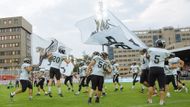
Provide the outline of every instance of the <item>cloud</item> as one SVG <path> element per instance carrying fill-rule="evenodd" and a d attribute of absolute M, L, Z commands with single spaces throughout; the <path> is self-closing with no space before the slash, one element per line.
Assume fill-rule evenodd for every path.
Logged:
<path fill-rule="evenodd" d="M 75 27 L 75 23 L 80 20 L 88 17 L 95 14 L 95 8 L 97 5 L 97 0 L 1 0 L 0 5 L 0 17 L 23 16 L 27 20 L 33 25 L 33 32 L 40 36 L 44 38 L 48 38 L 55 37 L 61 41 L 69 47 L 73 49 L 73 53 L 79 56 L 82 51 L 85 50 L 88 52 L 95 50 L 101 50 L 101 47 L 93 46 L 88 46 L 82 43 L 79 30 Z M 132 30 L 140 29 L 159 28 L 166 26 L 190 26 L 190 16 L 189 12 L 190 8 L 190 0 L 103 0 L 108 9 L 110 10 L 120 19 Z"/>
<path fill-rule="evenodd" d="M 1 12 L 1 15 L 6 15 L 4 16 L 9 15 L 7 16 L 14 15 L 22 15 L 26 16 L 30 15 L 34 15 L 34 14 L 44 10 L 48 8 L 50 8 L 54 7 L 60 3 L 61 2 L 66 1 L 64 0 L 1 0 L 0 5 L 1 7 L 0 8 L 4 10 L 4 11 Z"/>
<path fill-rule="evenodd" d="M 139 29 L 156 28 L 160 28 L 166 26 L 173 26 L 175 27 L 180 26 L 184 27 L 185 26 L 189 26 L 190 24 L 190 22 L 188 21 L 190 18 L 190 13 L 189 15 L 190 6 L 189 8 L 190 2 L 187 0 L 167 0 L 169 1 L 163 0 L 154 0 L 149 7 L 144 10 L 138 17 L 136 20 L 136 25 L 134 20 L 132 23 L 135 25 L 133 26 L 141 26 L 138 28 L 139 27 L 135 27 Z"/>
<path fill-rule="evenodd" d="M 119 7 L 123 5 L 123 2 L 120 0 L 103 0 L 105 5 L 108 7 L 106 8 L 114 8 Z"/>

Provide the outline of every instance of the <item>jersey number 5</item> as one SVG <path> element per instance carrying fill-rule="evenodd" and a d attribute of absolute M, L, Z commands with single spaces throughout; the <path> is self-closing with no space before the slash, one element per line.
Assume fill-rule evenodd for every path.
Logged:
<path fill-rule="evenodd" d="M 155 55 L 154 59 L 154 63 L 157 64 L 160 62 L 159 57 L 161 56 L 159 55 Z"/>
<path fill-rule="evenodd" d="M 101 68 L 105 65 L 102 64 L 105 62 L 99 61 L 98 66 L 100 68 Z"/>

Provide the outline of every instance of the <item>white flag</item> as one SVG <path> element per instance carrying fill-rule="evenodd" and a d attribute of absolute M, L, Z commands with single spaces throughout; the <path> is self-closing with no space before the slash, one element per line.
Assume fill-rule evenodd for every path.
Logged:
<path fill-rule="evenodd" d="M 100 20 L 97 20 L 96 16 L 93 16 L 80 21 L 75 25 L 79 28 L 80 32 L 81 30 L 82 37 L 81 35 L 83 43 L 93 45 L 102 45 L 113 46 L 118 48 L 129 49 L 138 49 L 147 48 L 147 46 L 132 32 L 118 19 L 112 13 L 108 11 L 106 17 Z"/>

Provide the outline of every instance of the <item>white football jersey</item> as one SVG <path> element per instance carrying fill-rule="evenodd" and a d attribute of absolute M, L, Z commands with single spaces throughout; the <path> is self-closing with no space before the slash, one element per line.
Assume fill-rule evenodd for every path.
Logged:
<path fill-rule="evenodd" d="M 150 57 L 149 61 L 150 59 L 149 67 L 163 67 L 164 69 L 164 63 L 166 58 L 170 56 L 170 52 L 168 50 L 160 48 L 149 48 L 148 50 L 148 54 Z"/>
<path fill-rule="evenodd" d="M 25 64 L 22 64 L 21 69 L 20 80 L 29 80 L 29 72 L 25 70 L 25 66 L 26 67 L 32 66 L 31 65 L 27 63 L 23 63 Z"/>
<path fill-rule="evenodd" d="M 53 58 L 51 62 L 51 67 L 55 68 L 60 69 L 60 68 L 62 61 L 67 57 L 65 55 L 58 52 L 53 52 L 52 54 Z"/>
<path fill-rule="evenodd" d="M 104 76 L 104 72 L 103 68 L 105 64 L 105 60 L 102 60 L 104 59 L 99 56 L 95 56 L 94 55 L 93 60 L 95 60 L 96 63 L 95 64 L 92 69 L 92 75 Z"/>
<path fill-rule="evenodd" d="M 81 77 L 86 76 L 86 74 L 87 66 L 85 65 L 81 67 L 79 67 L 79 76 Z"/>
<path fill-rule="evenodd" d="M 68 65 L 66 62 L 64 66 L 63 66 L 65 70 L 64 75 L 69 76 L 71 76 L 73 72 L 74 67 L 73 63 L 69 62 Z"/>
<path fill-rule="evenodd" d="M 132 73 L 137 73 L 141 70 L 140 69 L 139 65 L 135 64 L 137 65 L 131 65 L 131 68 L 130 66 Z"/>
<path fill-rule="evenodd" d="M 141 69 L 147 69 L 149 66 L 149 61 L 146 56 L 146 54 L 142 55 L 140 57 L 141 66 Z"/>
<path fill-rule="evenodd" d="M 112 65 L 112 71 L 113 75 L 118 74 L 119 73 L 118 69 L 119 65 L 120 64 L 116 63 Z"/>
<path fill-rule="evenodd" d="M 173 71 L 170 69 L 168 65 L 165 65 L 164 67 L 165 75 L 173 75 Z"/>
<path fill-rule="evenodd" d="M 173 57 L 175 58 L 171 58 L 168 60 L 169 64 L 170 65 L 174 64 L 178 64 L 180 60 L 180 58 L 178 57 Z M 179 68 L 172 69 L 174 75 L 178 73 L 176 72 L 181 68 L 177 67 Z"/>

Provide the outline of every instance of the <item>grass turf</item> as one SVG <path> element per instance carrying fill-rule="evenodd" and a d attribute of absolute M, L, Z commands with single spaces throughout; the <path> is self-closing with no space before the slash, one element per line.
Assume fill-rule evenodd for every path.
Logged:
<path fill-rule="evenodd" d="M 53 97 L 51 98 L 48 96 L 44 96 L 44 92 L 41 92 L 41 96 L 35 96 L 37 89 L 35 86 L 34 89 L 33 97 L 32 101 L 29 101 L 28 96 L 28 89 L 25 93 L 19 94 L 15 96 L 13 101 L 11 101 L 9 97 L 9 93 L 15 90 L 15 88 L 9 89 L 8 89 L 4 86 L 0 85 L 0 107 L 148 107 L 160 107 L 159 102 L 159 97 L 157 96 L 153 97 L 153 104 L 147 104 L 146 102 L 147 96 L 147 92 L 146 88 L 144 94 L 140 93 L 141 88 L 139 83 L 137 83 L 135 88 L 133 91 L 131 88 L 131 83 L 122 83 L 124 87 L 124 88 L 123 92 L 117 91 L 119 92 L 114 92 L 114 88 L 113 84 L 107 82 L 106 86 L 106 90 L 107 96 L 101 98 L 99 104 L 94 103 L 94 99 L 93 98 L 93 103 L 89 105 L 87 103 L 88 98 L 88 94 L 86 93 L 81 93 L 85 90 L 82 90 L 80 94 L 77 96 L 74 95 L 74 92 L 69 92 L 64 85 L 62 88 L 64 96 L 62 98 L 57 95 L 57 91 L 55 87 L 52 88 L 52 92 Z M 189 107 L 190 103 L 190 93 L 186 93 L 183 91 L 179 93 L 173 92 L 172 87 L 171 85 L 171 96 L 170 98 L 166 98 L 166 102 L 165 107 Z M 75 92 L 78 88 L 78 86 L 76 83 L 74 86 Z M 189 87 L 190 82 L 186 81 L 187 86 Z M 47 91 L 47 87 L 45 87 L 46 89 Z"/>

